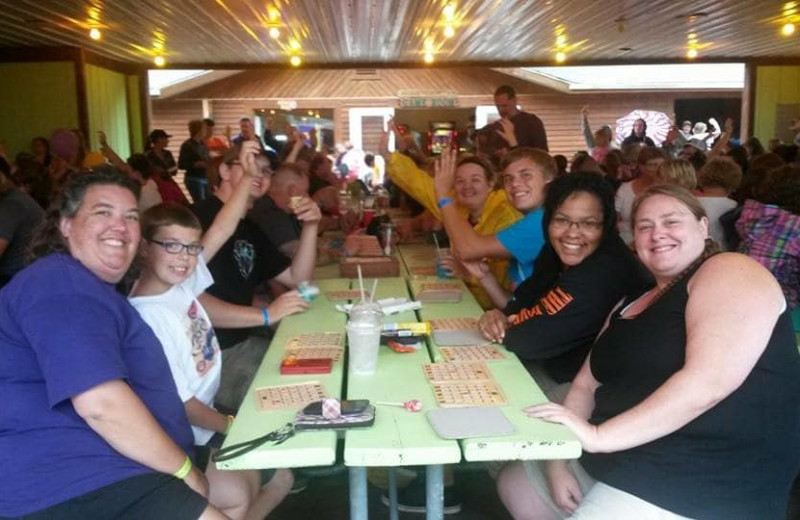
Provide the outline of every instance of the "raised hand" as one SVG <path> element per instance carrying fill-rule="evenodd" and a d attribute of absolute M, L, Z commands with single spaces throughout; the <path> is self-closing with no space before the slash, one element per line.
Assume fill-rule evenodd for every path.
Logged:
<path fill-rule="evenodd" d="M 501 136 L 508 144 L 510 148 L 515 148 L 518 144 L 515 134 L 515 130 L 514 125 L 508 118 L 503 118 L 499 120 L 501 128 L 495 130 L 497 134 Z"/>
<path fill-rule="evenodd" d="M 260 152 L 260 148 L 255 141 L 242 141 L 239 157 L 239 161 L 246 176 L 254 177 L 260 175 L 260 170 L 256 162 L 256 158 Z"/>
<path fill-rule="evenodd" d="M 451 193 L 454 184 L 457 161 L 457 150 L 454 148 L 449 150 L 445 150 L 440 156 L 435 165 L 435 171 L 434 184 L 436 197 L 439 199 L 446 197 Z"/>

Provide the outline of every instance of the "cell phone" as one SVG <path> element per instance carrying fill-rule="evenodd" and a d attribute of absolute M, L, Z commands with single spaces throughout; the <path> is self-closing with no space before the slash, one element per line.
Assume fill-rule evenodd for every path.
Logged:
<path fill-rule="evenodd" d="M 355 415 L 364 413 L 368 408 L 370 403 L 369 400 L 361 399 L 357 400 L 344 400 L 340 401 L 341 407 L 341 415 Z M 302 413 L 308 415 L 322 415 L 322 401 L 316 401 L 309 404 L 303 409 Z"/>

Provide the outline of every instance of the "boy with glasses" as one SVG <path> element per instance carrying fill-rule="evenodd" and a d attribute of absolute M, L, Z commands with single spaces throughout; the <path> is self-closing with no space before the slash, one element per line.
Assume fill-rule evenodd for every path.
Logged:
<path fill-rule="evenodd" d="M 242 181 L 232 193 L 208 230 L 201 238 L 201 224 L 189 209 L 179 204 L 160 204 L 146 211 L 142 220 L 142 242 L 140 250 L 144 259 L 143 273 L 131 293 L 130 301 L 158 337 L 170 366 L 171 372 L 193 431 L 197 466 L 206 473 L 210 486 L 210 502 L 230 517 L 241 518 L 247 515 L 262 518 L 281 502 L 291 487 L 294 478 L 289 470 L 279 470 L 270 474 L 265 485 L 261 487 L 261 475 L 256 471 L 220 471 L 209 461 L 214 450 L 220 447 L 233 419 L 217 411 L 213 405 L 221 380 L 221 352 L 212 324 L 215 320 L 214 314 L 206 310 L 197 298 L 214 282 L 206 265 L 217 253 L 235 230 L 246 209 L 248 198 L 248 181 L 259 176 L 255 159 L 256 150 L 254 146 L 243 147 L 240 159 L 242 166 Z M 237 305 L 234 310 L 240 316 L 241 326 L 260 326 L 271 309 Z M 274 315 L 278 315 L 278 301 L 300 299 L 295 292 L 286 294 L 271 304 Z"/>

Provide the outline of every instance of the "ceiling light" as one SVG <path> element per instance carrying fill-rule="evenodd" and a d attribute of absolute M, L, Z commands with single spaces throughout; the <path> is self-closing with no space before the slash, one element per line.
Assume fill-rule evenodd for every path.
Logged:
<path fill-rule="evenodd" d="M 279 38 L 280 34 L 280 30 L 276 27 L 273 27 L 269 29 L 269 36 L 274 39 L 275 39 Z"/>
<path fill-rule="evenodd" d="M 290 58 L 290 64 L 295 67 L 297 67 L 301 65 L 302 61 L 300 57 L 296 55 Z"/>
<path fill-rule="evenodd" d="M 100 30 L 96 28 L 92 28 L 89 32 L 89 35 L 92 40 L 100 40 L 102 35 Z"/>
<path fill-rule="evenodd" d="M 443 15 L 448 21 L 453 19 L 455 15 L 455 10 L 456 6 L 452 3 L 448 3 L 443 9 Z"/>
<path fill-rule="evenodd" d="M 424 59 L 425 63 L 429 63 L 429 64 L 434 62 L 434 57 L 433 53 L 429 52 L 427 52 L 426 54 L 425 52 Z"/>
<path fill-rule="evenodd" d="M 455 30 L 452 25 L 447 25 L 444 30 L 444 36 L 448 38 L 452 38 L 455 34 Z"/>
<path fill-rule="evenodd" d="M 289 45 L 292 50 L 298 50 L 302 47 L 301 46 L 298 40 L 294 38 L 293 38 L 289 40 Z"/>
<path fill-rule="evenodd" d="M 556 45 L 559 47 L 561 47 L 565 45 L 566 43 L 566 36 L 562 35 L 558 35 L 556 39 Z"/>
<path fill-rule="evenodd" d="M 791 36 L 795 31 L 795 25 L 792 23 L 787 23 L 782 26 L 781 30 L 781 34 L 785 36 Z"/>
<path fill-rule="evenodd" d="M 698 54 L 698 53 L 697 49 L 693 48 L 691 48 L 687 50 L 686 57 L 689 59 L 693 59 L 697 58 Z"/>
<path fill-rule="evenodd" d="M 313 116 L 314 114 L 315 113 L 311 110 L 310 110 L 307 112 L 309 116 Z"/>
<path fill-rule="evenodd" d="M 566 61 L 567 56 L 566 55 L 564 52 L 559 52 L 555 54 L 555 59 L 557 63 L 562 63 L 565 61 Z"/>
<path fill-rule="evenodd" d="M 270 114 L 274 115 L 276 113 L 274 109 L 271 109 L 270 112 Z"/>
<path fill-rule="evenodd" d="M 160 55 L 154 58 L 154 64 L 158 67 L 164 67 L 166 62 L 164 57 Z"/>

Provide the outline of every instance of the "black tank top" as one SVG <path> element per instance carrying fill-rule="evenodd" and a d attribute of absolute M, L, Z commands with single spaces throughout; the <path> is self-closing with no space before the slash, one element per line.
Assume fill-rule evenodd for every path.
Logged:
<path fill-rule="evenodd" d="M 677 514 L 700 519 L 785 519 L 789 489 L 800 468 L 800 359 L 788 309 L 779 318 L 767 347 L 743 385 L 714 407 L 672 434 L 632 449 L 606 454 L 585 454 L 581 460 L 587 471 L 596 479 Z M 688 298 L 688 275 L 635 318 L 624 319 L 617 315 L 591 351 L 591 371 L 601 386 L 595 392 L 596 405 L 590 423 L 599 424 L 637 405 L 658 388 L 684 364 L 686 339 L 685 309 Z"/>

